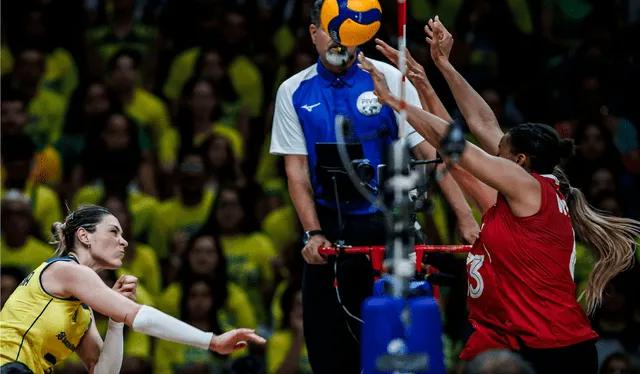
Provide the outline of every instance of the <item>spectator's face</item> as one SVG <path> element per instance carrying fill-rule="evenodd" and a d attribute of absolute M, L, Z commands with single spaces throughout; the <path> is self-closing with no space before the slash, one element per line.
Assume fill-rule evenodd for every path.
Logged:
<path fill-rule="evenodd" d="M 0 310 L 4 306 L 7 300 L 12 293 L 17 287 L 20 282 L 21 281 L 12 276 L 2 274 L 0 277 Z"/>
<path fill-rule="evenodd" d="M 120 150 L 125 149 L 130 145 L 131 139 L 129 132 L 129 123 L 126 117 L 120 114 L 114 114 L 109 119 L 106 127 L 102 134 L 102 138 L 108 148 L 114 150 Z"/>
<path fill-rule="evenodd" d="M 18 134 L 23 132 L 28 122 L 29 118 L 24 103 L 18 100 L 14 101 L 2 101 L 1 108 L 1 129 L 3 135 Z"/>
<path fill-rule="evenodd" d="M 219 255 L 214 238 L 210 236 L 204 236 L 199 238 L 194 242 L 193 247 L 189 252 L 188 259 L 192 272 L 197 275 L 210 275 L 214 273 L 219 261 Z"/>
<path fill-rule="evenodd" d="M 128 56 L 122 56 L 116 61 L 116 65 L 114 70 L 112 73 L 112 82 L 113 88 L 117 91 L 129 91 L 133 89 L 138 75 L 138 72 L 134 59 Z"/>
<path fill-rule="evenodd" d="M 248 34 L 247 24 L 245 18 L 242 14 L 234 12 L 226 14 L 225 21 L 225 26 L 224 32 L 227 43 L 235 45 L 241 42 Z"/>
<path fill-rule="evenodd" d="M 201 75 L 209 78 L 215 81 L 218 81 L 224 76 L 225 72 L 220 54 L 215 51 L 208 51 L 203 57 L 203 62 L 202 66 Z"/>
<path fill-rule="evenodd" d="M 195 282 L 190 288 L 188 295 L 189 300 L 187 304 L 188 314 L 192 318 L 202 319 L 207 317 L 212 308 L 213 304 L 212 290 L 210 288 L 205 282 Z"/>
<path fill-rule="evenodd" d="M 612 198 L 608 198 L 604 199 L 599 203 L 597 207 L 598 209 L 606 211 L 614 215 L 614 216 L 621 217 L 623 216 L 623 212 L 619 204 L 616 199 Z"/>
<path fill-rule="evenodd" d="M 238 193 L 232 190 L 223 190 L 218 198 L 219 202 L 218 209 L 216 213 L 218 224 L 223 230 L 228 231 L 235 230 L 239 225 L 243 218 L 245 213 L 240 203 Z"/>
<path fill-rule="evenodd" d="M 205 170 L 203 162 L 199 155 L 188 155 L 184 160 L 180 166 L 181 180 L 181 188 L 188 190 L 198 190 L 203 187 L 205 180 Z"/>
<path fill-rule="evenodd" d="M 209 161 L 212 166 L 215 170 L 218 170 L 224 166 L 228 161 L 228 155 L 230 146 L 228 142 L 225 138 L 220 136 L 214 138 L 208 150 Z"/>
<path fill-rule="evenodd" d="M 4 200 L 2 203 L 2 210 L 1 223 L 3 235 L 10 235 L 15 238 L 16 237 L 24 238 L 28 236 L 31 230 L 32 218 L 28 201 L 24 200 Z"/>
<path fill-rule="evenodd" d="M 39 51 L 32 49 L 28 49 L 21 52 L 15 64 L 14 72 L 21 83 L 32 86 L 36 86 L 39 84 L 45 68 L 43 55 Z"/>
<path fill-rule="evenodd" d="M 336 67 L 341 67 L 346 66 L 347 63 L 355 58 L 357 47 L 347 47 L 345 51 L 339 52 L 338 50 L 338 46 L 325 31 L 322 27 L 317 27 L 311 24 L 310 29 L 312 40 L 321 59 L 326 64 Z"/>
<path fill-rule="evenodd" d="M 615 192 L 615 184 L 614 177 L 611 171 L 605 168 L 599 169 L 593 174 L 590 189 L 590 195 L 595 196 L 602 192 Z"/>
<path fill-rule="evenodd" d="M 584 133 L 584 137 L 580 140 L 579 147 L 581 153 L 586 159 L 590 160 L 594 160 L 598 159 L 603 156 L 606 149 L 604 135 L 597 126 L 593 125 L 588 127 Z"/>
<path fill-rule="evenodd" d="M 194 113 L 210 114 L 213 109 L 217 106 L 217 102 L 215 94 L 212 86 L 207 82 L 203 82 L 196 84 L 192 93 L 189 103 Z"/>
<path fill-rule="evenodd" d="M 84 103 L 84 114 L 90 117 L 94 117 L 105 113 L 109 110 L 110 104 L 107 93 L 106 87 L 101 84 L 93 84 L 88 87 L 86 97 Z"/>
<path fill-rule="evenodd" d="M 602 374 L 630 374 L 631 372 L 629 365 L 626 361 L 618 359 L 613 359 L 608 362 L 608 366 L 602 370 Z"/>

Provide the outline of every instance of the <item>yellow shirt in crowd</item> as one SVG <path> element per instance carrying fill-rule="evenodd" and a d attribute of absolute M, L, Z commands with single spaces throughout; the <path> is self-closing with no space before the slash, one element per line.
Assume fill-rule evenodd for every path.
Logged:
<path fill-rule="evenodd" d="M 294 332 L 290 330 L 279 330 L 270 337 L 267 344 L 266 355 L 267 373 L 272 374 L 276 373 L 284 361 L 290 348 L 293 344 L 294 338 Z M 301 374 L 308 373 L 312 373 L 312 370 L 309 361 L 306 345 L 303 343 L 300 353 L 298 370 L 297 373 Z"/>
<path fill-rule="evenodd" d="M 134 120 L 138 126 L 145 130 L 150 136 L 154 145 L 154 149 L 162 166 L 170 163 L 175 162 L 179 145 L 179 138 L 177 130 L 171 126 L 170 117 L 169 113 L 164 103 L 161 99 L 141 88 L 136 88 L 133 99 L 125 108 L 126 114 Z"/>
<path fill-rule="evenodd" d="M 247 56 L 238 55 L 231 63 L 228 69 L 229 78 L 243 105 L 248 108 L 250 114 L 253 118 L 261 115 L 264 97 L 263 93 L 262 76 L 256 65 Z M 175 101 L 179 96 L 186 82 L 193 76 L 196 63 L 201 54 L 201 49 L 197 47 L 183 52 L 175 58 L 170 68 L 163 92 L 168 99 Z"/>
<path fill-rule="evenodd" d="M 171 241 L 175 232 L 183 232 L 191 234 L 201 227 L 206 221 L 210 212 L 215 196 L 212 191 L 205 190 L 200 204 L 189 207 L 183 205 L 179 197 L 174 197 L 158 204 L 152 215 L 149 233 L 149 243 L 156 252 L 160 259 L 165 259 L 170 255 L 171 245 Z"/>
<path fill-rule="evenodd" d="M 2 266 L 12 266 L 20 268 L 25 272 L 25 275 L 30 273 L 45 261 L 53 256 L 54 251 L 53 247 L 33 237 L 28 237 L 24 245 L 18 248 L 9 248 L 3 238 L 0 238 L 1 246 L 0 251 L 0 255 Z"/>
<path fill-rule="evenodd" d="M 269 237 L 263 233 L 258 232 L 247 235 L 240 235 L 232 237 L 222 237 L 221 239 L 223 252 L 227 259 L 229 278 L 231 280 L 245 290 L 254 309 L 259 323 L 259 324 L 267 325 L 267 312 L 264 305 L 262 287 L 273 283 L 273 273 L 271 263 L 277 256 L 277 252 L 273 243 Z"/>
<path fill-rule="evenodd" d="M 55 144 L 62 134 L 65 112 L 66 114 L 66 103 L 64 98 L 56 93 L 40 89 L 29 103 L 27 110 L 29 117 L 29 122 L 26 127 L 25 133 L 30 136 L 38 147 L 42 147 Z"/>

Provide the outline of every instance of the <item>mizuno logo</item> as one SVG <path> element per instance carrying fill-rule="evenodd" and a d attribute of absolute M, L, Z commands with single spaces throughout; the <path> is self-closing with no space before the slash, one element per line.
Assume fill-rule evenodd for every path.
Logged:
<path fill-rule="evenodd" d="M 303 105 L 302 108 L 308 110 L 306 111 L 311 112 L 313 109 L 314 108 L 320 105 L 321 103 L 319 102 L 313 105 Z"/>

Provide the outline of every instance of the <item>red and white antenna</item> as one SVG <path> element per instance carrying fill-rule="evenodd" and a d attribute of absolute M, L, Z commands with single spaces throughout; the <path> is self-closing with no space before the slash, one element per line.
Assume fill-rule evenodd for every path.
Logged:
<path fill-rule="evenodd" d="M 399 129 L 399 136 L 401 139 L 405 139 L 406 133 L 406 124 L 407 120 L 406 105 L 406 36 L 406 0 L 397 0 L 398 8 L 398 40 L 399 62 L 398 66 L 402 75 L 400 91 L 400 107 L 399 114 L 400 118 Z"/>

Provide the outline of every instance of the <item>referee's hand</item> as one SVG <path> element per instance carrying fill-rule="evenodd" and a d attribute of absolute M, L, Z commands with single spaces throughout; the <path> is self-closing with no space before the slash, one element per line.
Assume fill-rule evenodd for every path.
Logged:
<path fill-rule="evenodd" d="M 315 235 L 310 238 L 308 242 L 302 250 L 302 254 L 305 261 L 309 264 L 326 264 L 327 260 L 325 256 L 319 254 L 318 249 L 320 247 L 332 247 L 331 243 L 322 235 Z"/>

